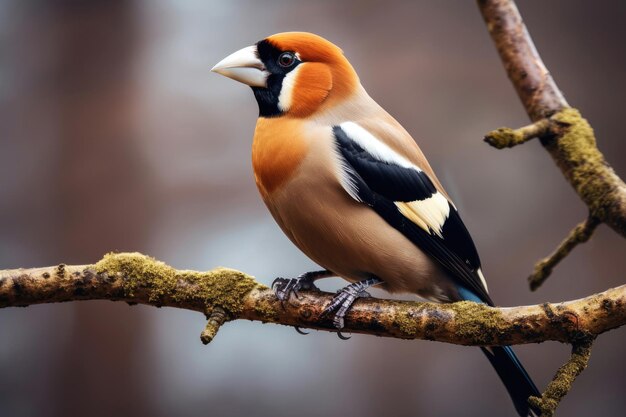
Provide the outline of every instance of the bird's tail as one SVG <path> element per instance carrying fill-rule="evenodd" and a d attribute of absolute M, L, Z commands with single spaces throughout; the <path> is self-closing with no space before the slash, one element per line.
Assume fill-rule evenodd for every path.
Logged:
<path fill-rule="evenodd" d="M 535 416 L 540 414 L 538 410 L 533 409 L 528 402 L 529 396 L 542 396 L 510 346 L 502 347 L 480 347 L 493 366 L 506 388 L 511 398 L 518 413 L 522 417 Z"/>

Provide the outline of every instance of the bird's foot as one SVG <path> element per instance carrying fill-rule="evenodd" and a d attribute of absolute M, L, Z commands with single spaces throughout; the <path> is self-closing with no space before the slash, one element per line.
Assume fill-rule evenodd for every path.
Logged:
<path fill-rule="evenodd" d="M 304 273 L 296 278 L 286 279 L 288 278 L 277 278 L 272 282 L 271 287 L 273 289 L 276 296 L 281 302 L 281 305 L 284 309 L 284 303 L 293 293 L 298 299 L 299 295 L 298 291 L 304 290 L 313 291 L 321 291 L 313 282 L 317 279 L 328 277 L 333 275 L 331 271 L 325 270 Z M 300 327 L 296 326 L 295 329 L 299 334 L 306 335 L 310 333 L 303 331 Z"/>
<path fill-rule="evenodd" d="M 335 312 L 333 319 L 333 324 L 338 330 L 338 335 L 340 338 L 345 340 L 349 338 L 342 335 L 340 331 L 345 325 L 345 316 L 347 312 L 353 304 L 358 298 L 372 297 L 369 293 L 365 291 L 369 287 L 376 285 L 382 282 L 379 278 L 371 278 L 369 279 L 353 283 L 339 290 L 329 305 L 324 310 L 321 315 L 323 317 L 333 312 Z"/>
<path fill-rule="evenodd" d="M 277 278 L 272 282 L 271 287 L 273 289 L 276 296 L 282 303 L 288 300 L 293 293 L 298 299 L 300 290 L 320 291 L 318 287 L 314 284 L 314 280 L 324 277 L 329 276 L 330 272 L 325 270 L 323 271 L 313 271 L 302 274 L 296 278 Z"/>

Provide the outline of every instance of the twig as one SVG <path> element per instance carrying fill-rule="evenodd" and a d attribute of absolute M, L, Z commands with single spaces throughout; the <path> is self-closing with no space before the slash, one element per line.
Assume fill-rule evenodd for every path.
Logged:
<path fill-rule="evenodd" d="M 205 328 L 201 334 L 200 338 L 203 344 L 209 344 L 215 337 L 219 329 L 224 323 L 227 319 L 227 315 L 225 311 L 220 307 L 215 307 L 212 311 L 208 318 Z"/>
<path fill-rule="evenodd" d="M 559 245 L 554 252 L 547 257 L 539 261 L 535 266 L 532 274 L 528 278 L 530 289 L 534 292 L 550 275 L 554 267 L 570 253 L 576 246 L 589 240 L 599 223 L 595 218 L 590 216 L 583 222 L 577 225 Z"/>
<path fill-rule="evenodd" d="M 203 333 L 203 341 L 210 341 L 224 320 L 247 319 L 335 332 L 331 318 L 322 318 L 322 311 L 332 298 L 333 294 L 317 292 L 302 292 L 283 307 L 272 291 L 244 273 L 224 268 L 206 272 L 176 270 L 147 256 L 135 253 L 107 255 L 95 265 L 69 266 L 63 264 L 51 267 L 0 271 L 0 307 L 25 306 L 34 304 L 80 300 L 102 299 L 151 305 L 183 308 L 204 313 L 210 311 L 208 328 Z M 406 339 L 424 339 L 464 345 L 480 345 L 487 346 L 532 343 L 551 340 L 571 343 L 584 335 L 596 335 L 626 324 L 626 285 L 581 299 L 562 303 L 506 308 L 496 308 L 470 302 L 447 304 L 370 299 L 359 299 L 347 315 L 345 331 Z"/>
<path fill-rule="evenodd" d="M 569 392 L 574 381 L 587 366 L 590 358 L 592 345 L 595 338 L 587 338 L 573 344 L 571 357 L 564 365 L 560 367 L 540 398 L 536 397 L 530 397 L 529 402 L 541 411 L 541 417 L 552 417 L 563 397 Z"/>
<path fill-rule="evenodd" d="M 541 119 L 536 122 L 518 129 L 513 129 L 505 127 L 497 129 L 488 133 L 484 138 L 485 142 L 498 149 L 509 148 L 522 144 L 534 138 L 545 136 L 549 132 L 550 123 L 549 119 Z"/>

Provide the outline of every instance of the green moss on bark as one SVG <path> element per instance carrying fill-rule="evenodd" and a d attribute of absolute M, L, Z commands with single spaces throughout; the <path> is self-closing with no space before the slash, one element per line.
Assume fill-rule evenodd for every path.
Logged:
<path fill-rule="evenodd" d="M 452 327 L 460 340 L 468 344 L 478 344 L 488 346 L 495 342 L 497 337 L 502 335 L 502 329 L 507 327 L 507 323 L 503 318 L 499 310 L 486 305 L 468 301 L 446 304 L 421 303 L 420 310 L 416 312 L 399 308 L 394 312 L 393 325 L 401 331 L 404 337 L 411 338 L 415 337 L 419 331 L 424 331 L 424 339 L 433 339 L 438 330 L 444 327 Z M 425 317 L 426 323 L 420 323 L 416 317 Z"/>
<path fill-rule="evenodd" d="M 502 127 L 490 132 L 486 135 L 484 140 L 492 146 L 498 149 L 510 148 L 527 141 L 523 134 L 520 130 L 516 130 L 506 127 Z"/>
<path fill-rule="evenodd" d="M 609 168 L 602 154 L 597 147 L 596 140 L 592 127 L 587 120 L 583 118 L 578 110 L 574 108 L 566 108 L 550 117 L 554 124 L 552 128 L 556 136 L 553 142 L 545 144 L 549 148 L 556 148 L 557 158 L 556 162 L 566 170 L 571 183 L 588 206 L 593 215 L 601 219 L 606 217 L 605 208 L 611 204 L 613 185 L 607 181 L 607 175 L 603 175 Z"/>
<path fill-rule="evenodd" d="M 276 309 L 276 305 L 269 300 L 265 297 L 260 299 L 254 304 L 254 308 L 257 313 L 260 317 L 264 317 L 268 320 L 276 320 L 279 314 Z"/>
<path fill-rule="evenodd" d="M 124 280 L 124 291 L 126 296 L 131 297 L 140 289 L 148 292 L 150 302 L 159 303 L 168 298 L 178 303 L 186 301 L 193 302 L 202 301 L 208 311 L 215 307 L 220 307 L 232 314 L 236 314 L 242 310 L 244 296 L 255 288 L 264 288 L 253 277 L 236 270 L 224 268 L 218 268 L 205 272 L 186 270 L 177 270 L 151 257 L 137 253 L 109 253 L 94 266 L 96 272 L 122 276 Z"/>
<path fill-rule="evenodd" d="M 590 358 L 593 339 L 592 339 L 573 347 L 572 355 L 569 361 L 559 368 L 555 376 L 546 389 L 541 398 L 537 397 L 529 397 L 530 404 L 541 411 L 541 417 L 552 417 L 562 399 L 570 390 L 573 383 L 578 376 L 587 366 Z"/>
<path fill-rule="evenodd" d="M 393 320 L 393 325 L 399 329 L 405 337 L 409 338 L 413 338 L 417 333 L 417 324 L 415 317 L 408 311 L 404 311 L 400 308 L 395 311 L 395 316 Z"/>
<path fill-rule="evenodd" d="M 458 329 L 457 334 L 464 338 L 474 340 L 483 345 L 489 345 L 494 342 L 495 335 L 499 333 L 499 329 L 506 325 L 499 310 L 490 307 L 486 305 L 468 301 L 456 302 L 448 306 L 455 314 L 455 323 Z"/>

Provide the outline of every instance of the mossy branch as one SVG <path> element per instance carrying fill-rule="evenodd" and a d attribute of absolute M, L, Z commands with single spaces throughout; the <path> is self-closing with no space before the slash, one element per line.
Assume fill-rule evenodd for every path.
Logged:
<path fill-rule="evenodd" d="M 563 397 L 569 392 L 574 381 L 587 366 L 591 355 L 591 350 L 594 339 L 593 337 L 587 337 L 573 344 L 571 357 L 564 365 L 560 367 L 540 398 L 536 397 L 530 397 L 529 402 L 541 412 L 541 417 L 552 417 Z"/>
<path fill-rule="evenodd" d="M 516 129 L 506 128 L 508 127 L 499 128 L 490 132 L 485 136 L 484 141 L 490 145 L 498 149 L 510 148 L 524 143 L 532 139 L 546 135 L 550 127 L 550 121 L 547 119 L 541 119 L 541 120 L 526 126 Z"/>
<path fill-rule="evenodd" d="M 206 343 L 212 340 L 223 323 L 237 319 L 246 319 L 335 332 L 331 318 L 322 317 L 322 311 L 332 298 L 333 294 L 318 292 L 302 292 L 283 306 L 271 290 L 245 273 L 225 268 L 204 272 L 177 270 L 155 259 L 136 253 L 107 254 L 94 265 L 69 266 L 62 264 L 52 267 L 0 271 L 0 307 L 25 306 L 35 304 L 81 300 L 101 300 L 124 301 L 129 303 L 182 308 L 197 311 L 207 315 L 208 323 L 200 338 Z M 345 331 L 406 339 L 424 339 L 463 345 L 506 345 L 554 341 L 574 343 L 583 336 L 599 334 L 626 324 L 626 285 L 581 299 L 562 303 L 506 308 L 496 308 L 470 302 L 446 304 L 384 300 L 372 298 L 358 300 L 347 315 Z"/>
<path fill-rule="evenodd" d="M 531 289 L 535 289 L 548 277 L 555 265 L 569 253 L 574 246 L 588 240 L 598 223 L 604 223 L 626 238 L 626 185 L 610 166 L 598 148 L 592 127 L 581 115 L 579 111 L 569 106 L 538 53 L 513 0 L 478 0 L 478 5 L 509 77 L 533 124 L 519 129 L 501 128 L 486 134 L 485 141 L 500 149 L 524 143 L 534 137 L 538 137 L 567 180 L 588 208 L 594 225 L 581 230 L 579 226 L 561 245 L 555 254 L 539 263 L 530 279 Z"/>
<path fill-rule="evenodd" d="M 203 344 L 207 344 L 211 342 L 215 337 L 220 327 L 223 325 L 227 318 L 226 312 L 220 307 L 214 307 L 211 312 L 208 316 L 208 320 L 204 330 L 201 334 L 200 338 Z"/>
<path fill-rule="evenodd" d="M 547 257 L 541 260 L 535 265 L 533 273 L 528 278 L 529 284 L 532 291 L 535 291 L 547 278 L 551 273 L 554 267 L 570 253 L 576 246 L 589 240 L 593 233 L 599 222 L 593 217 L 589 217 L 583 222 L 577 225 L 561 243 L 553 253 Z"/>
<path fill-rule="evenodd" d="M 610 166 L 598 148 L 592 127 L 581 115 L 579 111 L 570 107 L 540 57 L 513 0 L 478 0 L 478 5 L 505 68 L 533 124 L 519 129 L 501 128 L 486 135 L 485 141 L 499 149 L 519 145 L 535 137 L 539 138 L 567 180 L 588 208 L 590 217 L 574 229 L 551 255 L 537 263 L 533 273 L 529 278 L 530 287 L 533 291 L 544 282 L 557 264 L 569 254 L 574 247 L 588 240 L 600 223 L 604 223 L 626 238 L 626 185 Z M 532 398 L 544 417 L 552 416 L 562 398 L 569 390 L 573 381 L 587 365 L 594 333 L 585 335 L 586 342 L 574 341 L 572 359 L 561 368 L 540 399 Z"/>

